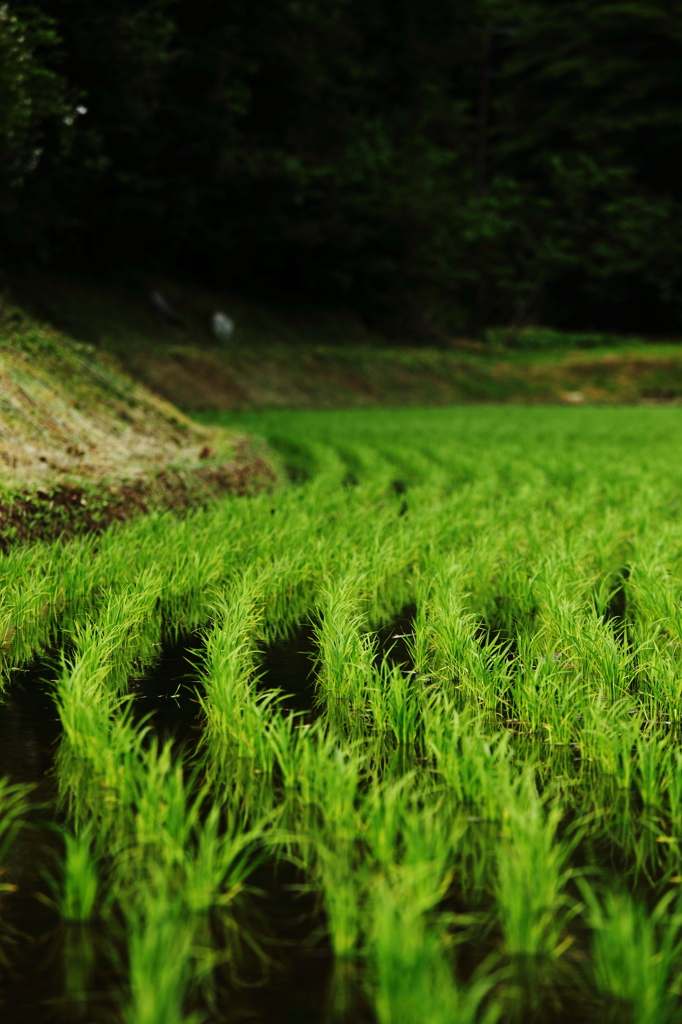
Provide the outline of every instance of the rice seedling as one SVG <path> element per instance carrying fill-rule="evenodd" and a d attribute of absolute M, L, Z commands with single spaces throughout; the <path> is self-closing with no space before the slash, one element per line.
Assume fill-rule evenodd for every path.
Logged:
<path fill-rule="evenodd" d="M 150 885 L 142 890 L 126 905 L 130 975 L 130 998 L 125 1013 L 126 1024 L 186 1024 L 199 1019 L 198 1015 L 184 1013 L 184 1005 L 192 979 L 192 952 L 193 930 L 187 927 L 182 902 L 165 888 L 163 875 L 160 871 Z"/>
<path fill-rule="evenodd" d="M 498 1018 L 498 1007 L 487 1000 L 492 982 L 480 978 L 465 988 L 457 984 L 452 965 L 452 952 L 448 947 L 446 927 L 444 920 L 430 919 L 427 912 L 438 899 L 438 889 L 425 896 L 424 872 L 414 865 L 389 881 L 384 878 L 377 879 L 372 895 L 368 956 L 370 960 L 370 990 L 377 1020 L 382 1024 L 443 1024 L 455 1020 L 464 1024 L 490 1024 Z"/>
<path fill-rule="evenodd" d="M 0 870 L 4 870 L 3 866 L 8 852 L 24 822 L 24 815 L 27 809 L 27 798 L 31 791 L 31 786 L 11 783 L 8 778 L 4 777 L 0 779 Z M 0 887 L 0 892 L 4 890 Z"/>
<path fill-rule="evenodd" d="M 670 909 L 675 896 L 671 892 L 661 899 L 650 913 L 639 903 L 626 894 L 608 891 L 602 902 L 588 886 L 583 889 L 589 908 L 593 930 L 594 968 L 598 988 L 613 1001 L 610 1020 L 630 1019 L 637 1024 L 660 1024 L 679 1019 L 680 996 L 677 984 L 681 969 L 682 939 L 680 935 L 682 919 L 677 908 Z"/>
<path fill-rule="evenodd" d="M 78 835 L 66 830 L 63 835 L 65 850 L 62 870 L 63 888 L 58 895 L 58 905 L 61 916 L 66 921 L 82 924 L 92 920 L 96 911 L 99 883 L 97 864 L 92 845 L 92 836 L 85 830 Z"/>
<path fill-rule="evenodd" d="M 545 808 L 546 801 L 541 800 L 529 775 L 525 775 L 507 792 L 503 811 L 504 837 L 498 848 L 498 865 L 497 899 L 506 952 L 512 956 L 557 958 L 572 940 L 566 933 L 566 926 L 575 909 L 566 893 L 566 886 L 571 874 L 568 864 L 572 843 L 558 837 L 557 832 L 562 810 L 556 806 Z"/>

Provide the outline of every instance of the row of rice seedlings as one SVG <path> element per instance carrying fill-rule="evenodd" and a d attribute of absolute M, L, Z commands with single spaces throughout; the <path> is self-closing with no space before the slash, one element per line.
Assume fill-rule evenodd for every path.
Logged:
<path fill-rule="evenodd" d="M 68 627 L 86 611 L 93 618 L 112 586 L 124 586 L 152 567 L 164 574 L 164 617 L 171 623 L 183 618 L 186 627 L 206 620 L 211 590 L 225 582 L 243 558 L 263 560 L 306 544 L 313 566 L 321 557 L 329 568 L 331 552 L 342 553 L 361 542 L 363 549 L 371 550 L 366 529 L 371 519 L 373 536 L 402 541 L 411 534 L 404 521 L 396 521 L 399 500 L 389 490 L 379 496 L 373 486 L 359 487 L 357 496 L 345 492 L 322 475 L 315 482 L 316 491 L 277 501 L 276 515 L 271 517 L 271 499 L 265 495 L 248 503 L 227 502 L 224 508 L 197 513 L 180 522 L 169 516 L 154 516 L 97 539 L 87 539 L 70 543 L 68 555 L 61 545 L 43 545 L 11 552 L 5 561 L 4 636 L 12 648 L 11 659 L 17 664 L 48 642 L 58 621 Z M 442 515 L 431 517 L 431 526 L 449 519 L 445 508 Z M 315 504 L 317 491 L 325 496 L 324 509 Z M 420 523 L 420 543 L 427 538 Z M 378 508 L 378 496 L 383 498 L 383 508 Z M 334 526 L 334 516 L 339 516 L 338 530 Z M 470 523 L 470 518 L 459 517 L 460 522 Z M 332 483 L 337 491 L 331 498 Z"/>
<path fill-rule="evenodd" d="M 466 576 L 462 565 L 456 563 L 450 567 L 446 564 L 439 570 L 434 571 L 427 583 L 422 584 L 412 647 L 417 677 L 432 676 L 434 681 L 447 692 L 458 694 L 462 704 L 477 706 L 491 713 L 501 712 L 507 703 L 509 644 L 485 635 L 481 618 L 471 611 L 466 587 Z"/>
<path fill-rule="evenodd" d="M 610 1019 L 616 1021 L 626 1015 L 643 1024 L 664 1024 L 679 1018 L 680 1000 L 678 991 L 682 950 L 682 915 L 679 908 L 670 908 L 676 895 L 670 891 L 657 903 L 652 912 L 623 892 L 607 892 L 601 900 L 590 886 L 584 884 L 583 891 L 593 933 L 593 952 L 597 986 L 611 1003 Z"/>
<path fill-rule="evenodd" d="M 269 774 L 272 759 L 268 744 L 264 740 L 263 723 L 269 719 L 273 695 L 258 696 L 255 685 L 263 617 L 264 573 L 247 572 L 236 579 L 229 594 L 216 600 L 214 628 L 207 633 L 204 657 L 204 669 L 201 677 L 204 693 L 200 701 L 205 720 L 204 735 L 206 771 L 214 778 L 227 781 L 234 768 L 241 765 L 250 776 L 254 771 Z"/>
<path fill-rule="evenodd" d="M 264 819 L 245 824 L 239 805 L 229 800 L 209 799 L 207 785 L 187 775 L 171 744 L 148 743 L 144 726 L 136 728 L 131 717 L 129 699 L 120 695 L 122 659 L 112 657 L 127 620 L 117 615 L 121 601 L 113 599 L 106 627 L 86 627 L 76 635 L 76 655 L 57 682 L 57 702 L 65 729 L 57 760 L 60 785 L 69 802 L 74 831 L 66 834 L 62 881 L 56 902 L 65 920 L 87 922 L 97 915 L 123 915 L 130 968 L 130 1001 L 125 1018 L 132 1024 L 161 1024 L 169 1019 L 182 1020 L 182 1008 L 193 985 L 212 976 L 216 935 L 220 935 L 223 964 L 238 956 L 240 936 L 233 924 L 232 909 L 257 861 L 256 843 L 268 822 Z M 139 605 L 133 594 L 128 601 L 132 614 Z"/>
<path fill-rule="evenodd" d="M 367 698 L 367 682 L 371 675 L 377 645 L 366 635 L 366 622 L 363 612 L 362 587 L 364 576 L 356 571 L 324 586 L 321 592 L 321 621 L 315 628 L 319 654 L 319 670 L 316 681 L 317 701 L 323 712 L 326 723 L 332 728 L 353 735 L 363 732 L 362 718 Z"/>

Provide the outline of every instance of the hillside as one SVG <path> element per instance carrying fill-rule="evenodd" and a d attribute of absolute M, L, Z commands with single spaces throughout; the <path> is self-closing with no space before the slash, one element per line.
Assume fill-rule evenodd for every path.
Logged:
<path fill-rule="evenodd" d="M 152 508 L 195 504 L 217 491 L 246 489 L 275 474 L 243 435 L 200 427 L 168 402 L 128 376 L 110 355 L 39 322 L 5 300 L 0 305 L 0 544 L 16 538 L 99 528 L 109 522 Z"/>
<path fill-rule="evenodd" d="M 610 335 L 566 334 L 536 328 L 518 332 L 488 331 L 485 340 L 424 336 L 418 345 L 408 339 L 387 340 L 373 333 L 347 310 L 268 303 L 186 283 L 143 275 L 115 282 L 38 273 L 12 281 L 14 294 L 33 314 L 117 359 L 130 375 L 187 412 L 281 408 L 430 405 L 466 402 L 617 403 L 676 401 L 682 399 L 682 347 L 679 343 Z M 210 330 L 211 316 L 219 311 L 229 315 L 236 327 L 228 341 L 219 341 Z M 177 319 L 170 321 L 154 309 L 149 296 L 155 291 L 166 298 Z"/>

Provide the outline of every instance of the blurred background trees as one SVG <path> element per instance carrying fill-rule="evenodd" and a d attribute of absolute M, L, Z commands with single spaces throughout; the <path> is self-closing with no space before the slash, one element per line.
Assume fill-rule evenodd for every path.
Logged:
<path fill-rule="evenodd" d="M 353 304 L 368 321 L 394 336 L 433 340 L 493 324 L 547 323 L 560 327 L 673 333 L 682 325 L 682 0 L 258 0 L 43 0 L 31 5 L 17 0 L 0 9 L 0 213 L 5 264 L 37 260 L 62 267 L 144 265 L 257 293 Z"/>

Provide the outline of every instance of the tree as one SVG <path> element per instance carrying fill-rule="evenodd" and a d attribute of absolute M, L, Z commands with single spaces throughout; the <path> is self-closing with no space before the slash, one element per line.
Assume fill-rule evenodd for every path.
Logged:
<path fill-rule="evenodd" d="M 36 169 L 42 155 L 46 131 L 56 123 L 68 127 L 73 123 L 76 115 L 64 79 L 48 64 L 60 42 L 53 20 L 38 12 L 29 11 L 22 18 L 5 4 L 0 6 L 0 185 L 4 205 L 10 203 L 11 190 L 20 188 L 28 175 Z"/>
<path fill-rule="evenodd" d="M 574 325 L 618 326 L 633 329 L 670 328 L 682 323 L 682 306 L 678 298 L 682 278 L 682 184 L 677 171 L 682 153 L 682 3 L 678 0 L 559 0 L 500 4 L 492 0 L 490 14 L 513 24 L 495 93 L 490 143 L 492 178 L 515 181 L 528 240 L 537 255 L 525 288 L 535 279 L 544 283 L 536 295 L 541 315 Z"/>
<path fill-rule="evenodd" d="M 30 110 L 6 90 L 10 144 L 3 165 L 17 182 L 12 213 L 5 206 L 3 230 L 17 249 L 66 262 L 143 262 L 263 291 L 352 302 L 369 318 L 397 336 L 437 338 L 494 324 L 520 324 L 534 318 L 574 327 L 603 326 L 669 331 L 682 326 L 682 188 L 677 171 L 682 150 L 682 0 L 391 0 L 97 0 L 40 0 L 41 14 L 15 0 L 14 15 L 34 33 L 27 45 L 34 77 L 20 78 L 10 32 L 0 75 L 32 95 Z"/>

